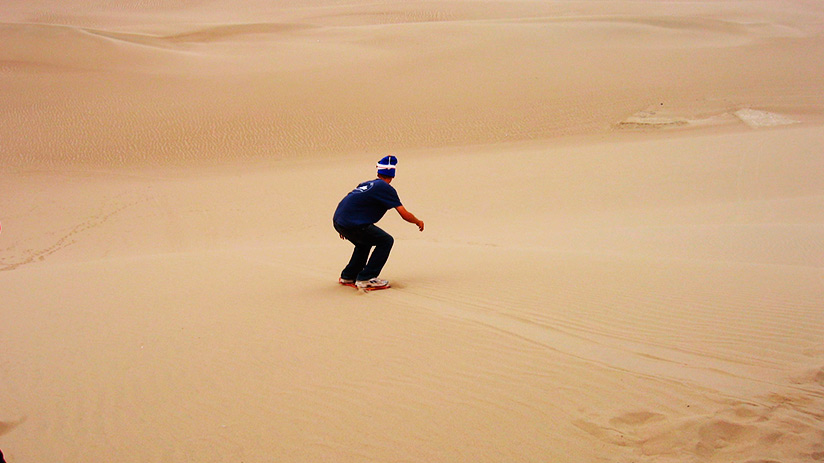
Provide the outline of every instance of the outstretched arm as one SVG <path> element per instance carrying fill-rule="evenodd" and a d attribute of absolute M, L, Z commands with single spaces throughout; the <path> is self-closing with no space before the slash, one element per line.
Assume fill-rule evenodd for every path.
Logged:
<path fill-rule="evenodd" d="M 397 206 L 396 209 L 402 218 L 406 221 L 413 224 L 417 225 L 420 231 L 424 231 L 424 222 L 418 219 L 415 215 L 410 212 L 403 206 Z"/>

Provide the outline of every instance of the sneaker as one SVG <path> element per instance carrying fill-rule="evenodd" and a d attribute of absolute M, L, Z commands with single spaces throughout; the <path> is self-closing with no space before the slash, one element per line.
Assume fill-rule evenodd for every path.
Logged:
<path fill-rule="evenodd" d="M 377 278 L 373 278 L 369 280 L 358 281 L 355 283 L 357 288 L 362 289 L 379 288 L 388 287 L 390 282 L 388 280 L 384 280 Z"/>
<path fill-rule="evenodd" d="M 350 286 L 355 287 L 355 280 L 351 279 L 349 279 L 339 278 L 339 284 L 347 286 Z"/>

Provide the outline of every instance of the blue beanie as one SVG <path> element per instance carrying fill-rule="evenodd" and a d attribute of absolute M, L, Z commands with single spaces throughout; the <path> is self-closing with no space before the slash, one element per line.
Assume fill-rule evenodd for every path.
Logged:
<path fill-rule="evenodd" d="M 396 166 L 398 162 L 397 157 L 389 155 L 391 156 L 386 156 L 381 159 L 376 166 L 378 175 L 389 177 L 395 177 Z"/>

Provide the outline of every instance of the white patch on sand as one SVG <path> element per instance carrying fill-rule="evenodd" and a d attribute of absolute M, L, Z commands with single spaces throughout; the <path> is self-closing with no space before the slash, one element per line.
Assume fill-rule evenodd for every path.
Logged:
<path fill-rule="evenodd" d="M 654 111 L 641 111 L 623 121 L 618 124 L 618 128 L 659 128 L 685 126 L 688 122 L 686 119 L 674 116 L 660 114 Z"/>
<path fill-rule="evenodd" d="M 728 113 L 718 114 L 703 118 L 689 118 L 673 114 L 660 113 L 655 111 L 647 110 L 639 112 L 617 124 L 617 127 L 621 129 L 651 129 L 693 127 L 724 124 L 736 120 Z"/>
<path fill-rule="evenodd" d="M 782 115 L 774 113 L 746 108 L 737 111 L 733 114 L 743 122 L 752 128 L 758 128 L 792 124 L 801 122 Z"/>
<path fill-rule="evenodd" d="M 664 113 L 652 110 L 641 111 L 618 123 L 616 127 L 622 129 L 662 129 L 719 125 L 737 121 L 741 121 L 752 128 L 758 128 L 787 125 L 801 122 L 780 114 L 746 108 L 732 112 L 725 112 L 701 118 L 691 118 L 671 113 Z"/>

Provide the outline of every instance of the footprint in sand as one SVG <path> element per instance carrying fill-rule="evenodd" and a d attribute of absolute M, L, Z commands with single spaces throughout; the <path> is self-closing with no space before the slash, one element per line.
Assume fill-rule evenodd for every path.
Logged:
<path fill-rule="evenodd" d="M 637 426 L 646 424 L 651 422 L 655 422 L 664 420 L 665 416 L 661 414 L 645 411 L 639 411 L 635 412 L 628 412 L 611 419 L 609 422 L 617 427 L 628 426 Z"/>
<path fill-rule="evenodd" d="M 0 421 L 0 436 L 1 436 L 10 432 L 19 425 L 25 421 L 25 417 L 15 421 L 7 421 L 9 422 Z"/>
<path fill-rule="evenodd" d="M 824 382 L 824 368 L 817 368 L 799 375 L 794 382 L 798 387 L 763 397 L 754 398 L 751 402 L 733 401 L 722 402 L 717 410 L 709 414 L 687 415 L 678 416 L 645 410 L 625 411 L 610 418 L 594 414 L 573 423 L 602 442 L 631 451 L 633 459 L 640 456 L 651 458 L 659 457 L 692 458 L 698 461 L 739 461 L 749 463 L 759 463 L 797 461 L 824 461 L 824 397 L 819 393 L 809 394 L 797 388 L 820 390 Z"/>

